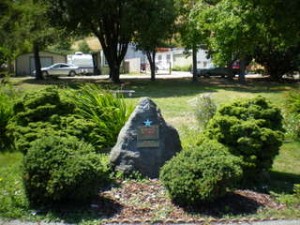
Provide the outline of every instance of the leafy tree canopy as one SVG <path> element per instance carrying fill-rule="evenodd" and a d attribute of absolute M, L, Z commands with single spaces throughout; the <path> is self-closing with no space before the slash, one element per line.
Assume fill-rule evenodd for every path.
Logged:
<path fill-rule="evenodd" d="M 136 7 L 134 8 L 139 10 L 136 12 L 132 11 L 136 27 L 135 29 L 134 40 L 138 44 L 138 48 L 146 52 L 147 57 L 150 64 L 151 72 L 151 80 L 155 80 L 155 56 L 157 47 L 162 47 L 166 45 L 166 41 L 171 39 L 172 34 L 174 30 L 174 22 L 177 16 L 177 10 L 175 7 L 174 0 L 144 0 L 142 8 Z"/>
<path fill-rule="evenodd" d="M 265 0 L 261 1 L 253 0 L 244 1 L 240 0 L 222 0 L 217 3 L 206 8 L 201 8 L 197 14 L 197 23 L 205 30 L 210 32 L 210 37 L 207 41 L 209 47 L 213 54 L 216 63 L 225 65 L 236 59 L 246 59 L 250 57 L 256 58 L 256 61 L 264 65 L 272 77 L 276 79 L 280 78 L 284 73 L 294 69 L 291 63 L 285 63 L 296 57 L 299 53 L 300 34 L 299 31 L 299 16 L 300 3 L 297 1 L 291 1 L 275 0 L 277 1 Z M 283 68 L 279 68 L 278 65 L 287 65 Z"/>

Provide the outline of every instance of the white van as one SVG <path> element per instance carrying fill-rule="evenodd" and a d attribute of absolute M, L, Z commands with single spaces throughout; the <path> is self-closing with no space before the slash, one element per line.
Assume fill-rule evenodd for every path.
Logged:
<path fill-rule="evenodd" d="M 91 54 L 84 54 L 81 52 L 77 52 L 73 55 L 69 55 L 68 58 L 68 63 L 75 65 L 79 67 L 78 69 L 79 73 L 84 74 L 93 74 L 94 72 L 94 67 L 93 58 Z"/>

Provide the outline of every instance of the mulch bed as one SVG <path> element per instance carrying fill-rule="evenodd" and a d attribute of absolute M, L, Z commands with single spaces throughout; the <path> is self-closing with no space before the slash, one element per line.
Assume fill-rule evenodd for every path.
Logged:
<path fill-rule="evenodd" d="M 119 183 L 119 185 L 101 193 L 100 200 L 90 206 L 108 223 L 142 223 L 150 222 L 163 223 L 198 222 L 212 220 L 223 221 L 224 217 L 228 218 L 228 215 L 242 217 L 250 218 L 252 214 L 259 212 L 262 208 L 281 209 L 285 207 L 277 202 L 268 195 L 248 190 L 238 190 L 224 197 L 213 203 L 207 204 L 203 204 L 191 207 L 182 207 L 175 204 L 168 197 L 165 189 L 158 180 L 138 181 L 125 180 Z"/>

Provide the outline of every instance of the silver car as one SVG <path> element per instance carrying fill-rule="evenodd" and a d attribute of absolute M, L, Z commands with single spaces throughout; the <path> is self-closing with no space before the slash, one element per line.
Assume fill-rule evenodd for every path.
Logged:
<path fill-rule="evenodd" d="M 79 67 L 71 64 L 60 63 L 56 63 L 48 67 L 43 67 L 41 68 L 42 74 L 44 77 L 51 76 L 57 76 L 61 75 L 66 76 L 74 76 L 79 73 L 78 72 Z M 33 73 L 35 74 L 35 70 Z"/>

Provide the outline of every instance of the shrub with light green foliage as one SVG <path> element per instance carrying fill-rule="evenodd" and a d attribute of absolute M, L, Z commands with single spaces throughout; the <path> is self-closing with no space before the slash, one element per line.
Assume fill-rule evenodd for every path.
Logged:
<path fill-rule="evenodd" d="M 290 91 L 287 96 L 287 99 L 285 107 L 287 108 L 290 113 L 300 114 L 300 90 L 293 90 L 295 91 Z"/>
<path fill-rule="evenodd" d="M 263 97 L 257 97 L 253 99 L 237 101 L 231 104 L 225 105 L 219 109 L 216 115 L 209 123 L 207 127 L 206 134 L 210 139 L 214 139 L 227 146 L 231 153 L 242 158 L 243 159 L 244 181 L 254 181 L 259 179 L 261 174 L 263 174 L 271 168 L 275 157 L 279 153 L 279 149 L 284 139 L 284 135 L 282 125 L 282 118 L 280 110 L 272 105 Z"/>
<path fill-rule="evenodd" d="M 15 104 L 13 108 L 14 112 L 14 116 L 9 123 L 7 127 L 9 135 L 14 139 L 16 149 L 26 153 L 32 141 L 45 136 L 54 135 L 58 135 L 65 136 L 67 135 L 64 129 L 62 129 L 60 122 L 56 119 L 62 120 L 72 114 L 75 110 L 75 106 L 69 103 L 61 101 L 59 94 L 57 89 L 46 89 L 41 91 L 35 92 L 31 92 L 27 94 L 19 101 Z"/>
<path fill-rule="evenodd" d="M 286 131 L 289 137 L 291 137 L 295 139 L 300 139 L 300 92 L 299 90 L 297 91 L 290 91 L 287 96 L 287 100 L 285 106 L 285 125 Z"/>
<path fill-rule="evenodd" d="M 211 118 L 215 115 L 217 107 L 215 103 L 213 101 L 210 94 L 203 94 L 198 97 L 197 96 L 195 107 L 195 115 L 200 127 L 205 128 L 206 128 L 207 124 Z"/>
<path fill-rule="evenodd" d="M 194 149 L 184 150 L 174 157 L 162 167 L 160 174 L 160 178 L 163 184 L 166 188 L 172 199 L 179 204 L 185 205 L 196 204 L 200 202 L 209 202 L 225 195 L 230 188 L 233 188 L 242 175 L 242 170 L 240 166 L 241 162 L 239 158 L 234 156 L 229 153 L 227 148 L 221 144 L 213 140 L 206 140 L 200 145 L 195 147 Z"/>
<path fill-rule="evenodd" d="M 41 138 L 33 142 L 24 158 L 24 182 L 27 196 L 32 206 L 41 206 L 50 205 L 64 201 L 74 201 L 85 202 L 96 196 L 99 191 L 109 180 L 109 173 L 108 162 L 104 155 L 97 154 L 92 146 L 74 137 L 66 137 L 48 136 L 50 137 Z"/>
<path fill-rule="evenodd" d="M 7 84 L 2 84 L 1 82 L 0 87 L 0 151 L 6 150 L 10 150 L 13 140 L 8 136 L 7 131 L 7 125 L 10 120 L 13 116 L 14 115 L 13 110 L 13 106 L 16 95 L 12 87 Z"/>
<path fill-rule="evenodd" d="M 14 138 L 15 142 L 15 147 L 22 152 L 26 153 L 32 142 L 40 138 L 47 136 L 74 136 L 87 142 L 92 144 L 98 152 L 103 152 L 105 148 L 112 146 L 115 142 L 118 134 L 120 130 L 125 123 L 130 112 L 126 106 L 124 100 L 116 97 L 111 94 L 89 85 L 74 91 L 64 91 L 69 94 L 65 95 L 61 94 L 58 90 L 53 88 L 27 94 L 23 99 L 14 105 L 14 111 L 15 115 L 9 124 L 8 129 L 10 136 Z"/>

